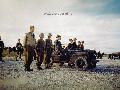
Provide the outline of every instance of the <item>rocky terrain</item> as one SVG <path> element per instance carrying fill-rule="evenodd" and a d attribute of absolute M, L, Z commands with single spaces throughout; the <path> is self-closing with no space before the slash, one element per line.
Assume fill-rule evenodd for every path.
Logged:
<path fill-rule="evenodd" d="M 52 69 L 46 69 L 39 71 L 36 67 L 36 61 L 33 62 L 31 66 L 34 70 L 35 71 L 29 72 L 24 71 L 23 62 L 22 60 L 17 61 L 11 60 L 5 60 L 5 63 L 1 62 L 0 63 L 0 90 L 120 90 L 120 60 L 108 60 L 106 57 L 98 62 L 97 66 L 94 70 L 82 71 L 78 70 L 74 68 L 67 68 L 65 64 L 62 68 L 60 68 L 56 66 L 52 67 Z M 42 66 L 44 69 L 44 64 Z"/>

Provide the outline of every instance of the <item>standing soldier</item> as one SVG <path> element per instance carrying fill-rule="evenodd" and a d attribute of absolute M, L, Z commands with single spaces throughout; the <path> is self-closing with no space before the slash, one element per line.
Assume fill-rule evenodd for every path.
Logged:
<path fill-rule="evenodd" d="M 61 36 L 59 35 L 57 35 L 55 42 L 55 52 L 57 52 L 60 56 L 60 66 L 62 66 L 62 57 L 63 59 L 62 54 L 62 45 L 60 41 L 61 40 Z"/>
<path fill-rule="evenodd" d="M 56 39 L 54 43 L 55 43 L 55 50 L 58 50 L 60 53 L 62 49 L 62 45 L 60 41 L 61 40 L 61 36 L 59 35 L 57 35 Z"/>
<path fill-rule="evenodd" d="M 30 69 L 30 66 L 33 60 L 34 52 L 34 50 L 36 46 L 36 41 L 34 33 L 34 26 L 30 26 L 30 32 L 26 33 L 25 40 L 24 41 L 25 55 L 25 71 L 33 71 L 33 69 Z"/>
<path fill-rule="evenodd" d="M 21 60 L 22 49 L 22 45 L 20 41 L 20 39 L 18 39 L 18 43 L 16 45 L 17 50 L 17 54 Z"/>
<path fill-rule="evenodd" d="M 48 39 L 45 40 L 45 49 L 46 55 L 45 62 L 46 66 L 45 64 L 46 69 L 49 68 L 50 68 L 50 63 L 51 61 L 50 60 L 53 49 L 53 46 L 51 38 L 52 34 L 50 32 L 48 35 Z"/>
<path fill-rule="evenodd" d="M 42 61 L 43 63 L 44 56 L 45 42 L 43 39 L 44 38 L 44 34 L 42 33 L 39 35 L 40 39 L 38 39 L 36 48 L 37 54 L 37 63 L 36 63 L 38 70 L 43 70 L 41 67 Z"/>
<path fill-rule="evenodd" d="M 4 44 L 2 40 L 1 39 L 1 35 L 0 38 L 0 61 L 4 62 L 4 60 L 2 60 L 2 55 L 4 47 Z"/>

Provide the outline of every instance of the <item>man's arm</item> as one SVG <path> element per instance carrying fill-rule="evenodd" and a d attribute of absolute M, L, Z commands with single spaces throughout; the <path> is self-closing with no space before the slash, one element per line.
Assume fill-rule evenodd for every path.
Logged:
<path fill-rule="evenodd" d="M 3 44 L 3 49 L 4 47 L 4 42 Z"/>
<path fill-rule="evenodd" d="M 27 36 L 26 34 L 23 42 L 23 46 L 25 49 L 27 42 Z"/>

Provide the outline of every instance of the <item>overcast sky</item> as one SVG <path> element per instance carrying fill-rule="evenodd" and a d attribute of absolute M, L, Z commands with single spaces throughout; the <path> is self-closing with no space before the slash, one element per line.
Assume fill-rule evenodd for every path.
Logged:
<path fill-rule="evenodd" d="M 62 36 L 62 43 L 65 44 L 69 43 L 68 39 L 76 37 L 79 40 L 84 40 L 85 42 L 85 48 L 100 50 L 107 53 L 118 51 L 120 51 L 120 0 L 0 0 L 0 34 L 5 44 L 5 46 L 15 46 L 16 43 L 18 38 L 20 38 L 22 43 L 23 38 L 25 35 L 25 33 L 29 31 L 29 27 L 30 25 L 34 25 L 36 30 L 35 31 L 36 37 L 38 40 L 38 36 L 41 32 L 46 34 L 45 35 L 46 37 L 48 33 L 53 33 L 53 41 L 58 33 Z M 44 13 L 67 13 L 67 12 L 73 15 L 60 15 L 62 16 L 56 15 L 44 15 Z"/>

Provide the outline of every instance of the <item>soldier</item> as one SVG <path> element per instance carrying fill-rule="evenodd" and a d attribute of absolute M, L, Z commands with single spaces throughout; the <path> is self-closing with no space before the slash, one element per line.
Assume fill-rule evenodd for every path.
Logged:
<path fill-rule="evenodd" d="M 60 53 L 62 49 L 62 45 L 60 41 L 61 40 L 61 36 L 59 35 L 57 35 L 56 39 L 54 43 L 55 43 L 55 50 L 58 50 Z"/>
<path fill-rule="evenodd" d="M 76 40 L 78 39 L 74 38 L 73 41 L 73 49 L 74 51 L 77 47 Z"/>
<path fill-rule="evenodd" d="M 15 45 L 12 49 L 12 52 L 15 54 L 13 54 L 16 61 L 17 61 L 18 54 L 17 56 L 17 49 Z"/>
<path fill-rule="evenodd" d="M 57 35 L 56 39 L 54 43 L 55 43 L 55 52 L 57 52 L 60 56 L 60 66 L 62 66 L 62 57 L 63 59 L 62 54 L 62 45 L 60 41 L 61 40 L 61 36 L 59 35 Z"/>
<path fill-rule="evenodd" d="M 81 41 L 78 41 L 78 49 L 82 50 L 81 49 Z"/>
<path fill-rule="evenodd" d="M 0 38 L 0 61 L 4 62 L 4 60 L 2 58 L 3 48 L 4 50 L 4 44 L 2 40 L 1 39 L 1 35 Z"/>
<path fill-rule="evenodd" d="M 70 42 L 67 47 L 68 50 L 72 50 L 73 48 L 73 40 L 71 39 L 69 39 Z"/>
<path fill-rule="evenodd" d="M 97 54 L 97 59 L 99 59 L 101 55 L 101 54 L 100 50 Z"/>
<path fill-rule="evenodd" d="M 36 45 L 36 41 L 34 33 L 34 26 L 30 26 L 30 32 L 26 33 L 26 34 L 23 46 L 24 46 L 25 50 L 25 71 L 33 71 L 33 69 L 30 69 L 30 66 L 33 60 L 34 52 Z"/>
<path fill-rule="evenodd" d="M 20 39 L 18 39 L 18 43 L 16 45 L 17 50 L 17 54 L 21 60 L 22 49 L 22 45 L 20 41 Z"/>
<path fill-rule="evenodd" d="M 81 49 L 83 52 L 84 48 L 84 41 L 82 41 L 81 44 Z"/>
<path fill-rule="evenodd" d="M 50 32 L 48 35 L 48 39 L 45 40 L 45 48 L 46 56 L 45 61 L 46 67 L 45 65 L 46 69 L 49 68 L 50 68 L 50 63 L 51 61 L 50 60 L 53 49 L 53 46 L 51 38 L 52 34 Z"/>
<path fill-rule="evenodd" d="M 43 63 L 44 56 L 45 42 L 43 39 L 44 38 L 44 34 L 42 33 L 39 35 L 40 39 L 38 39 L 36 48 L 37 54 L 37 63 L 36 63 L 38 70 L 43 70 L 41 67 L 42 61 Z"/>

